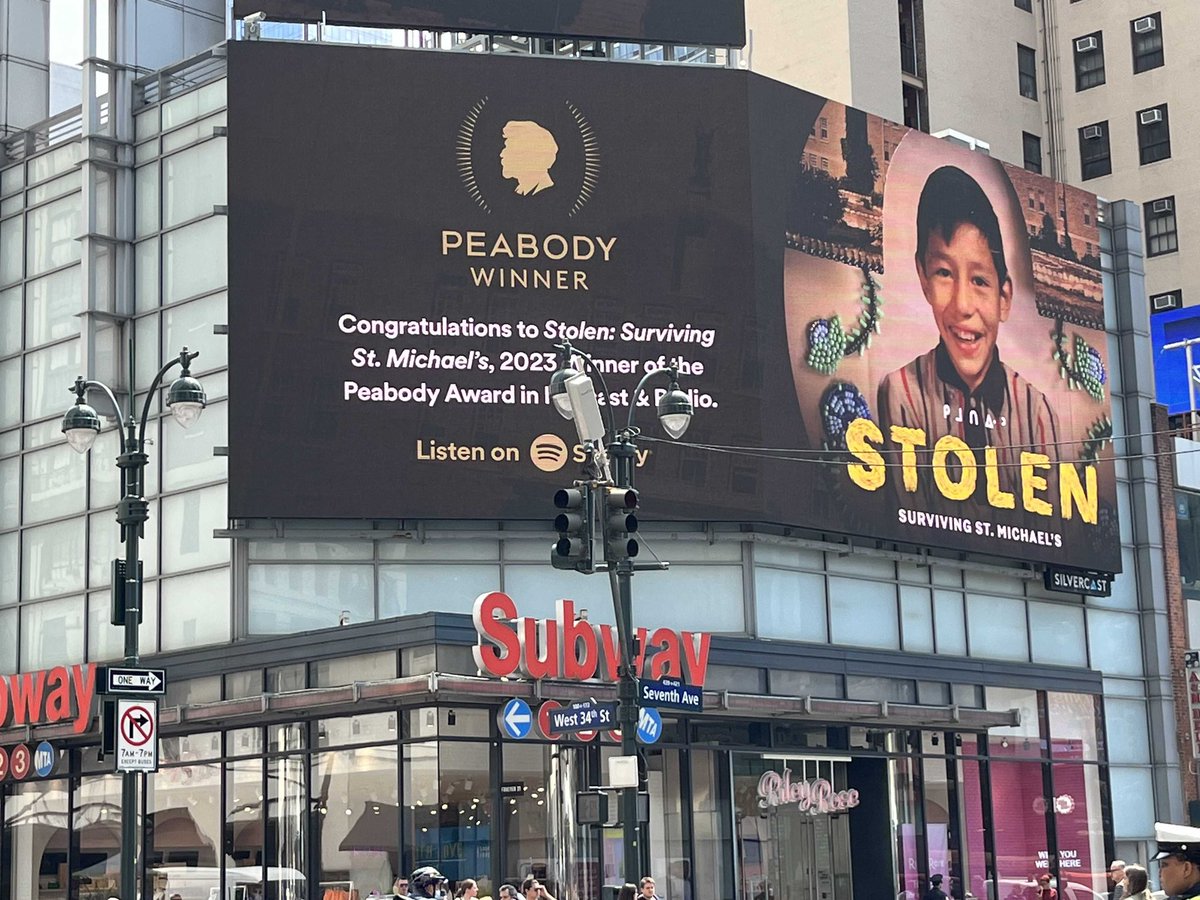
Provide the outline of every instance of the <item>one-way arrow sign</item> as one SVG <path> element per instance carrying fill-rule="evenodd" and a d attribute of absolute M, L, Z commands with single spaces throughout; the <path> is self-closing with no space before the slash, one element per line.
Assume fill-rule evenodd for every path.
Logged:
<path fill-rule="evenodd" d="M 165 693 L 165 672 L 161 669 L 151 669 L 108 667 L 101 672 L 102 693 L 109 694 L 160 695 Z"/>

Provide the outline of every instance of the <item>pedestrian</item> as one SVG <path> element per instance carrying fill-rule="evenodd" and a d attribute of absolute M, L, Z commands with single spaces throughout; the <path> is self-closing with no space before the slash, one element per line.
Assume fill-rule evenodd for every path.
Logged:
<path fill-rule="evenodd" d="M 1126 864 L 1124 860 L 1117 859 L 1111 862 L 1108 876 L 1111 883 L 1111 887 L 1109 893 L 1109 900 L 1121 900 L 1124 890 L 1124 871 Z"/>
<path fill-rule="evenodd" d="M 929 889 L 925 894 L 923 900 L 948 900 L 948 896 L 941 886 L 944 879 L 943 875 L 939 873 L 931 876 Z"/>
<path fill-rule="evenodd" d="M 1169 897 L 1190 900 L 1200 897 L 1200 828 L 1160 823 L 1155 823 L 1155 835 L 1159 850 L 1151 860 L 1159 862 L 1159 878 L 1162 889 Z"/>
<path fill-rule="evenodd" d="M 656 884 L 653 878 L 649 876 L 643 876 L 639 882 L 639 888 L 641 900 L 659 900 L 656 894 Z"/>
<path fill-rule="evenodd" d="M 1152 894 L 1149 888 L 1149 878 L 1147 870 L 1141 866 L 1134 863 L 1123 867 L 1124 871 L 1123 884 L 1122 882 L 1124 900 L 1151 900 Z"/>
<path fill-rule="evenodd" d="M 473 879 L 467 878 L 460 882 L 455 892 L 454 896 L 460 900 L 473 900 L 477 897 L 479 890 L 477 882 Z"/>
<path fill-rule="evenodd" d="M 392 888 L 392 894 L 398 897 L 407 897 L 409 890 L 409 878 L 398 874 L 394 880 Z"/>
<path fill-rule="evenodd" d="M 637 900 L 638 889 L 636 885 L 627 882 L 620 887 L 617 896 L 617 900 Z"/>
<path fill-rule="evenodd" d="M 537 879 L 537 878 L 531 875 L 524 879 L 521 890 L 525 900 L 556 900 Z"/>
<path fill-rule="evenodd" d="M 516 887 L 506 883 L 501 885 L 498 892 L 499 900 L 518 900 Z"/>
<path fill-rule="evenodd" d="M 442 895 L 442 886 L 448 881 L 435 867 L 425 866 L 414 870 L 409 879 L 409 896 L 418 900 L 429 900 Z"/>
<path fill-rule="evenodd" d="M 1049 873 L 1043 873 L 1037 877 L 1037 885 L 1036 900 L 1057 900 L 1058 894 L 1055 888 L 1050 886 L 1051 879 Z"/>

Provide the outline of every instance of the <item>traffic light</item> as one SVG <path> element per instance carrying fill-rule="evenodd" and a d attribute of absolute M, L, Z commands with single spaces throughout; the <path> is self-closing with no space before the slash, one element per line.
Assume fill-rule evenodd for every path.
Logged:
<path fill-rule="evenodd" d="M 605 488 L 603 514 L 604 536 L 606 551 L 606 559 L 617 560 L 637 557 L 640 545 L 634 536 L 638 529 L 638 521 L 636 513 L 638 506 L 638 493 L 630 488 L 610 488 Z"/>
<path fill-rule="evenodd" d="M 556 568 L 590 573 L 594 570 L 593 549 L 593 506 L 591 486 L 586 484 L 579 487 L 558 490 L 554 497 L 555 507 L 561 511 L 555 517 L 554 526 L 559 536 L 552 548 L 551 555 L 552 565 Z"/>

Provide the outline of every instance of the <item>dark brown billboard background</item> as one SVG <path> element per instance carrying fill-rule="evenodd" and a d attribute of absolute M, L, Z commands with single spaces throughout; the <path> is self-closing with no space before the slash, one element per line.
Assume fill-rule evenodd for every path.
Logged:
<path fill-rule="evenodd" d="M 785 450 L 718 451 L 660 441 L 651 395 L 637 409 L 644 454 L 636 475 L 647 519 L 767 522 L 1114 571 L 1119 570 L 1112 464 L 1099 454 L 1096 524 L 1062 520 L 1056 484 L 1032 493 L 1054 501 L 1055 516 L 1030 522 L 1018 492 L 1015 511 L 971 500 L 948 506 L 955 517 L 972 523 L 971 534 L 942 520 L 900 521 L 899 506 L 944 516 L 948 501 L 861 488 L 847 464 L 868 465 L 829 432 L 828 385 L 848 381 L 869 398 L 888 368 L 937 343 L 937 327 L 919 318 L 926 301 L 888 255 L 902 252 L 920 165 L 888 192 L 882 163 L 907 136 L 903 128 L 875 147 L 879 185 L 863 183 L 859 124 L 850 110 L 849 143 L 829 128 L 826 100 L 744 72 L 261 43 L 231 44 L 229 65 L 231 366 L 231 517 L 546 519 L 553 490 L 577 476 L 574 428 L 546 403 L 554 339 L 565 334 L 603 361 L 614 410 L 622 420 L 644 368 L 681 356 L 698 411 L 684 444 Z M 1060 319 L 1067 349 L 1080 333 L 1104 354 L 1094 316 L 1055 313 L 1056 292 L 1041 289 L 1046 262 L 1012 241 L 1020 315 L 998 344 L 1006 364 L 1024 332 L 1053 353 L 1049 333 Z M 826 373 L 809 367 L 809 322 L 839 314 L 847 333 L 860 309 L 864 258 L 887 306 L 876 341 Z M 1052 395 L 1078 455 L 1080 427 L 1107 412 L 1107 397 L 1085 406 L 1067 390 Z M 838 202 L 813 216 L 809 162 L 833 181 Z M 1008 212 L 1017 216 L 1027 190 L 1053 209 L 1053 183 L 1030 175 Z M 804 290 L 807 279 L 857 284 L 844 294 Z M 881 444 L 893 485 L 903 484 L 898 454 Z M 951 161 L 972 155 L 935 141 L 933 155 Z M 1024 531 L 985 534 L 977 522 Z M 842 165 L 848 152 L 851 177 L 821 168 Z"/>
<path fill-rule="evenodd" d="M 740 47 L 745 44 L 744 0 L 234 0 L 234 16 L 241 17 L 262 11 L 268 18 L 290 21 L 461 31 L 474 33 L 525 34 Z"/>

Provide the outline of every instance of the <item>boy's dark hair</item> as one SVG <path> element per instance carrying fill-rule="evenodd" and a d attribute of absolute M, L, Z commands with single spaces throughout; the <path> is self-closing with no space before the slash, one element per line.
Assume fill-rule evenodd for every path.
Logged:
<path fill-rule="evenodd" d="M 987 241 L 1001 285 L 1009 277 L 999 223 L 989 199 L 979 184 L 963 170 L 953 166 L 942 166 L 930 175 L 921 192 L 917 212 L 917 261 L 923 268 L 930 235 L 936 230 L 946 242 L 951 241 L 959 225 L 968 224 L 978 229 Z"/>

